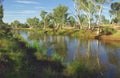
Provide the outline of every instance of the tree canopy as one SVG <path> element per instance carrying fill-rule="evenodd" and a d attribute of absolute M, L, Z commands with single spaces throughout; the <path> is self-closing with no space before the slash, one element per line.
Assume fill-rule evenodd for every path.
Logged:
<path fill-rule="evenodd" d="M 37 27 L 39 23 L 39 19 L 35 17 L 33 18 L 28 18 L 27 21 L 28 26 L 34 28 L 32 27 Z"/>
<path fill-rule="evenodd" d="M 113 17 L 112 22 L 116 23 L 120 23 L 120 2 L 115 2 L 111 4 L 111 10 L 109 11 L 112 15 Z"/>
<path fill-rule="evenodd" d="M 67 15 L 68 7 L 60 5 L 59 6 L 53 9 L 53 14 L 54 20 L 58 27 L 62 28 L 62 26 L 64 22 L 64 20 L 65 20 L 67 16 L 65 15 Z"/>

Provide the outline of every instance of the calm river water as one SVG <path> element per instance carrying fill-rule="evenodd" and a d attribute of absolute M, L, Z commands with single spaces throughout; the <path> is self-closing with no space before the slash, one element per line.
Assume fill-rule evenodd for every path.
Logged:
<path fill-rule="evenodd" d="M 100 74 L 104 75 L 105 78 L 120 78 L 120 46 L 120 42 L 110 41 L 106 41 L 92 40 L 88 40 L 76 38 L 74 38 L 67 36 L 57 36 L 43 35 L 39 35 L 33 32 L 23 32 L 21 31 L 20 33 L 23 38 L 30 44 L 32 45 L 34 42 L 35 41 L 41 46 L 43 46 L 46 50 L 48 56 L 52 57 L 54 54 L 55 53 L 59 54 L 57 55 L 63 58 L 63 63 L 73 62 L 74 61 L 78 60 L 87 64 L 94 68 L 94 67 L 98 68 L 102 68 L 103 70 L 104 71 Z"/>

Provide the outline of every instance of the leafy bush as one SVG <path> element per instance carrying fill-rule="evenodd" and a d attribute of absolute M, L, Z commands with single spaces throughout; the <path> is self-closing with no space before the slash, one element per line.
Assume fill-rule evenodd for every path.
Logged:
<path fill-rule="evenodd" d="M 91 37 L 91 35 L 94 35 L 91 33 L 92 32 L 84 29 L 82 30 L 77 30 L 73 33 L 70 35 L 73 37 L 78 37 L 87 39 Z"/>
<path fill-rule="evenodd" d="M 76 62 L 68 64 L 66 70 L 65 71 L 68 76 L 70 76 L 70 78 L 94 78 L 95 77 L 96 78 L 97 76 L 97 72 L 96 72 L 92 70 L 84 64 L 80 62 Z"/>
<path fill-rule="evenodd" d="M 108 27 L 104 27 L 102 30 L 102 34 L 105 35 L 110 35 L 116 32 L 116 30 L 112 28 Z"/>
<path fill-rule="evenodd" d="M 11 37 L 12 35 L 11 31 L 10 33 L 11 29 L 10 26 L 8 24 L 2 23 L 0 21 L 0 36 L 7 36 Z"/>

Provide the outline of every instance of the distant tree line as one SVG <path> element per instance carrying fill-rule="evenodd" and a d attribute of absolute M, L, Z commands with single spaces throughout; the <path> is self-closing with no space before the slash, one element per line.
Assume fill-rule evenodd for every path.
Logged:
<path fill-rule="evenodd" d="M 68 7 L 63 5 L 59 5 L 55 8 L 54 8 L 52 12 L 48 12 L 43 10 L 40 12 L 40 15 L 41 19 L 40 19 L 37 17 L 31 18 L 27 18 L 26 23 L 24 24 L 21 23 L 17 20 L 13 21 L 11 24 L 12 27 L 15 28 L 45 28 L 43 29 L 50 28 L 63 29 L 65 27 L 75 27 L 79 29 L 81 29 L 85 28 L 90 29 L 94 27 L 95 26 L 100 26 L 102 24 L 120 24 L 120 2 L 114 2 L 114 4 L 112 0 L 73 0 L 74 10 L 75 8 L 75 13 L 71 14 L 72 13 L 68 13 L 68 9 L 69 9 Z M 109 11 L 110 19 L 108 19 L 103 15 L 103 11 L 105 6 L 107 5 L 109 4 L 111 5 L 111 9 Z M 0 19 L 2 16 L 3 15 L 0 15 Z"/>

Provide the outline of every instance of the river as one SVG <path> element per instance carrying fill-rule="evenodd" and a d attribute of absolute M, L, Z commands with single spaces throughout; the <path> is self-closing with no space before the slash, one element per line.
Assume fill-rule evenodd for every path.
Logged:
<path fill-rule="evenodd" d="M 24 39 L 26 41 L 31 45 L 35 42 L 36 42 L 45 49 L 46 49 L 47 56 L 52 57 L 53 57 L 54 53 L 55 53 L 60 57 L 62 58 L 63 63 L 73 62 L 77 60 L 78 60 L 87 64 L 93 68 L 99 68 L 103 69 L 103 72 L 101 74 L 106 78 L 119 78 L 120 70 L 120 42 L 110 41 L 91 40 L 89 39 L 73 38 L 69 36 L 59 36 L 43 35 L 39 35 L 34 32 L 26 32 L 20 31 L 19 33 Z"/>

